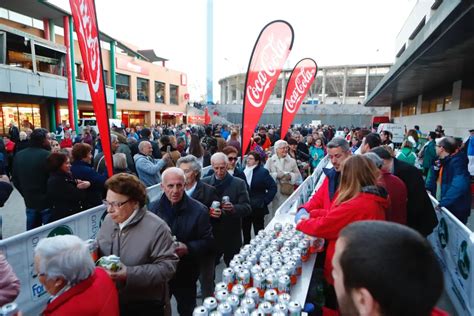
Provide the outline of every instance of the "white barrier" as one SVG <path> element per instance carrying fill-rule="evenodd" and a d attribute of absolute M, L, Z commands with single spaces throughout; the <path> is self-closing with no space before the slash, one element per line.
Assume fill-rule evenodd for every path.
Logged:
<path fill-rule="evenodd" d="M 474 315 L 474 278 L 473 274 L 474 244 L 474 233 L 471 231 L 450 212 L 446 209 L 442 207 L 441 211 L 436 211 L 439 223 L 428 238 L 437 256 L 444 275 L 445 285 L 445 289 L 454 307 L 459 315 Z M 438 207 L 438 201 L 430 195 L 434 207 Z"/>

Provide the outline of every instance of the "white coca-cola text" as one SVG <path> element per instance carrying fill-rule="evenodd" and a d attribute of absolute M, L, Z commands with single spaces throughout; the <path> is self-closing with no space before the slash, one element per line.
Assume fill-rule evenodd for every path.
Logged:
<path fill-rule="evenodd" d="M 299 102 L 304 96 L 307 90 L 307 88 L 312 78 L 314 77 L 316 70 L 315 68 L 307 69 L 301 67 L 295 78 L 295 84 L 292 92 L 289 98 L 285 100 L 285 108 L 289 113 L 293 113 L 296 109 Z"/>
<path fill-rule="evenodd" d="M 271 93 L 268 90 L 272 82 L 277 79 L 275 76 L 286 60 L 288 49 L 292 38 L 279 39 L 275 40 L 275 36 L 272 32 L 268 37 L 268 41 L 262 49 L 258 63 L 260 67 L 251 67 L 254 69 L 259 69 L 258 74 L 249 79 L 253 81 L 248 84 L 247 89 L 247 93 L 248 99 L 251 105 L 257 108 L 261 107 L 268 93 Z"/>

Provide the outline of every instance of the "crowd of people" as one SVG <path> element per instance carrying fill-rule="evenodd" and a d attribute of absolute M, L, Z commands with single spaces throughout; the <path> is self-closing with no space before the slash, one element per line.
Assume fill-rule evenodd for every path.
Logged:
<path fill-rule="evenodd" d="M 11 164 L 2 164 L 7 184 L 9 178 L 25 200 L 28 230 L 102 204 L 108 210 L 96 239 L 99 257 L 113 255 L 120 257 L 121 270 L 112 271 L 95 268 L 84 242 L 73 236 L 60 236 L 42 240 L 35 249 L 35 266 L 39 279 L 52 296 L 44 315 L 63 315 L 74 308 L 82 314 L 127 315 L 170 314 L 170 297 L 175 297 L 179 315 L 192 315 L 198 295 L 206 298 L 214 293 L 215 267 L 222 262 L 228 266 L 233 258 L 274 216 L 278 208 L 327 155 L 330 162 L 323 171 L 314 195 L 299 208 L 295 216 L 296 229 L 308 235 L 325 239 L 325 251 L 318 257 L 314 270 L 323 269 L 323 280 L 312 279 L 310 288 L 323 284 L 325 303 L 321 308 L 324 315 L 352 314 L 375 315 L 430 315 L 443 289 L 442 274 L 426 238 L 437 224 L 437 218 L 427 190 L 465 224 L 470 214 L 471 199 L 468 157 L 474 155 L 474 129 L 466 142 L 442 135 L 442 127 L 428 134 L 425 144 L 419 128 L 407 131 L 403 144 L 393 144 L 390 132 L 376 133 L 368 129 L 300 126 L 293 128 L 280 139 L 280 130 L 272 126 L 261 126 L 255 131 L 243 161 L 238 160 L 242 154 L 239 126 L 166 126 L 125 128 L 112 127 L 111 136 L 114 175 L 108 175 L 99 135 L 88 129 L 78 137 L 65 124 L 52 133 L 44 129 L 35 129 L 25 138 L 26 144 L 13 149 Z M 163 195 L 151 204 L 147 199 L 147 188 L 160 185 Z M 429 286 L 428 294 L 417 304 L 412 304 L 413 296 Z M 400 275 L 400 281 L 386 287 L 390 273 Z M 16 147 L 22 141 L 9 135 Z M 374 271 L 378 265 L 387 265 L 383 271 Z M 423 265 L 410 264 L 416 257 Z M 202 174 L 205 166 L 210 166 L 210 172 Z M 309 294 L 306 302 L 317 301 Z M 15 299 L 10 290 L 8 300 Z M 398 293 L 407 287 L 407 294 Z"/>

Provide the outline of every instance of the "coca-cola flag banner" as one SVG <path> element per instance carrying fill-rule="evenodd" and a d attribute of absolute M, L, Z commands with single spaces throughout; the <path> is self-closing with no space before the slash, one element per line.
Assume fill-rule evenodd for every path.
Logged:
<path fill-rule="evenodd" d="M 267 102 L 277 82 L 285 62 L 292 48 L 294 36 L 293 28 L 287 21 L 277 20 L 266 25 L 262 30 L 258 37 L 251 56 L 247 73 L 244 95 L 243 113 L 242 120 L 242 156 L 245 154 L 249 144 L 255 128 L 258 123 Z"/>
<path fill-rule="evenodd" d="M 99 34 L 95 5 L 93 0 L 70 0 L 71 10 L 83 62 L 85 75 L 87 80 L 90 93 L 100 135 L 101 143 L 109 176 L 113 175 L 113 166 L 110 137 L 110 132 L 104 81 Z"/>
<path fill-rule="evenodd" d="M 316 77 L 317 71 L 317 64 L 312 58 L 305 58 L 298 62 L 298 63 L 294 68 L 287 83 L 281 118 L 281 133 L 280 137 L 283 139 L 295 116 L 300 106 Z"/>

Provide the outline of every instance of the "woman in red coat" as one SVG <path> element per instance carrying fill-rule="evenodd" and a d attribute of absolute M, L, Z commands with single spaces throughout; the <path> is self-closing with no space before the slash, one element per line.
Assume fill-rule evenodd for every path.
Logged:
<path fill-rule="evenodd" d="M 43 284 L 45 289 L 51 296 L 43 315 L 52 316 L 106 315 L 119 316 L 118 297 L 115 285 L 106 272 L 100 268 L 95 267 L 86 243 L 74 235 L 61 235 L 40 240 L 35 250 L 35 267 L 39 281 Z"/>
<path fill-rule="evenodd" d="M 350 223 L 363 220 L 385 220 L 385 213 L 389 205 L 388 195 L 384 189 L 378 185 L 379 175 L 379 171 L 373 162 L 369 159 L 361 155 L 357 155 L 349 158 L 345 161 L 342 169 L 339 193 L 332 206 L 328 209 L 318 209 L 310 212 L 310 217 L 301 219 L 298 223 L 296 228 L 304 233 L 308 235 L 320 237 L 326 239 L 327 246 L 324 267 L 324 276 L 326 281 L 329 285 L 329 292 L 334 291 L 333 287 L 334 281 L 332 277 L 332 258 L 334 254 L 335 244 L 340 231 Z M 330 310 L 324 309 L 323 315 L 330 315 Z M 330 303 L 326 306 L 335 308 L 334 304 Z M 335 295 L 333 300 L 329 299 L 330 302 L 335 300 Z"/>

